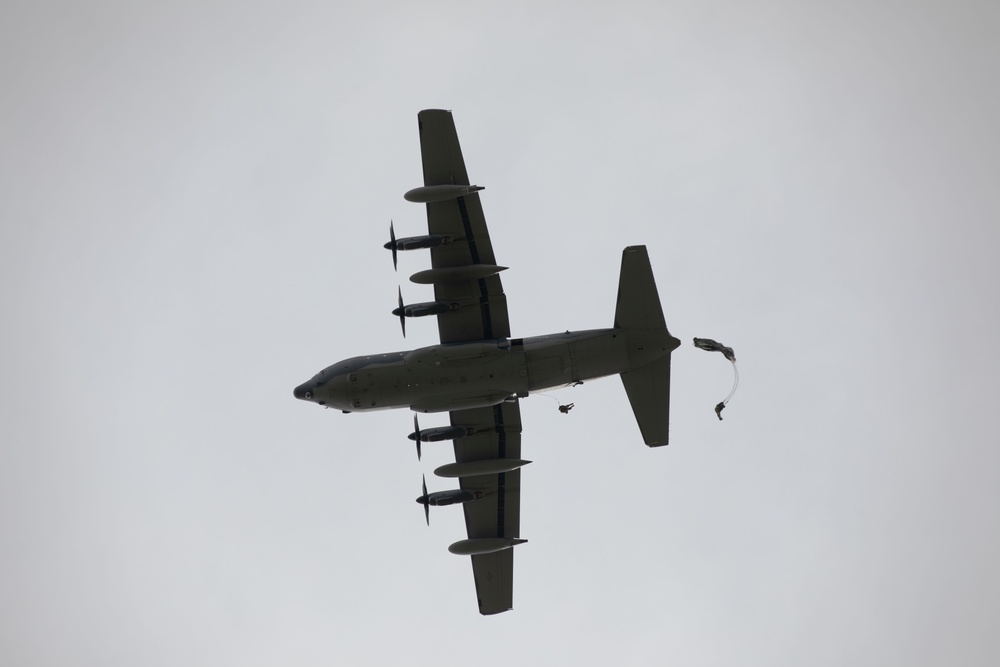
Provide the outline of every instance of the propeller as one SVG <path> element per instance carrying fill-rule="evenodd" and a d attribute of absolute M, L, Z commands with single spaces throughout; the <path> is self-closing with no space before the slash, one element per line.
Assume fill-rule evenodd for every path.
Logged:
<path fill-rule="evenodd" d="M 419 427 L 417 415 L 414 413 L 414 435 L 416 442 L 416 447 L 418 458 L 418 462 L 421 458 L 421 432 Z"/>
<path fill-rule="evenodd" d="M 398 287 L 398 308 L 394 310 L 394 314 L 398 314 L 400 321 L 403 336 L 406 337 L 405 326 L 406 317 L 405 317 L 403 300 L 401 294 L 401 288 Z"/>
<path fill-rule="evenodd" d="M 394 234 L 394 229 L 392 219 L 390 222 L 390 242 L 383 246 L 391 250 L 393 260 L 394 270 L 398 270 L 397 267 L 397 253 L 396 238 Z"/>
<path fill-rule="evenodd" d="M 427 498 L 427 493 L 426 480 L 425 476 L 422 476 L 422 494 L 421 501 L 424 506 L 425 514 L 425 520 L 427 525 L 429 526 L 429 502 Z"/>

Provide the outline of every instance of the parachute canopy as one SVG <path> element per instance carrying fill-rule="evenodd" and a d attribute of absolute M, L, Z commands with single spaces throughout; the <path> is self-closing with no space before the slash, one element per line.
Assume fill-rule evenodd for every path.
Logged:
<path fill-rule="evenodd" d="M 708 351 L 717 351 L 722 353 L 727 359 L 733 363 L 736 362 L 734 351 L 731 347 L 727 347 L 716 341 L 711 339 L 695 337 L 693 340 L 696 347 Z"/>
<path fill-rule="evenodd" d="M 723 345 L 715 340 L 697 337 L 693 339 L 694 345 L 700 349 L 708 351 L 716 351 L 721 353 L 733 364 L 734 374 L 734 383 L 731 390 L 725 399 L 716 405 L 715 411 L 720 421 L 722 419 L 721 412 L 726 406 L 734 394 L 739 384 L 740 379 L 738 370 L 736 364 L 735 354 L 732 348 Z"/>

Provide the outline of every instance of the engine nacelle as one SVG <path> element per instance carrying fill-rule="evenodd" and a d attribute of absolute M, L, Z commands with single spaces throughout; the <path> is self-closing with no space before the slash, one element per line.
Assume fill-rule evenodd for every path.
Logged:
<path fill-rule="evenodd" d="M 420 317 L 439 314 L 460 309 L 460 304 L 452 302 L 436 302 L 425 302 L 405 305 L 392 311 L 392 315 L 398 316 L 402 315 L 406 317 Z"/>
<path fill-rule="evenodd" d="M 423 497 L 416 499 L 420 502 L 425 499 L 428 504 L 435 506 L 445 506 L 453 504 L 461 504 L 474 501 L 482 498 L 484 494 L 480 491 L 472 491 L 458 489 L 446 491 L 432 492 Z"/>
<path fill-rule="evenodd" d="M 417 203 L 426 203 L 444 201 L 457 198 L 483 190 L 483 186 L 452 184 L 437 185 L 425 186 L 412 189 L 404 194 L 404 199 Z"/>
<path fill-rule="evenodd" d="M 445 440 L 452 440 L 460 438 L 470 434 L 468 429 L 463 426 L 449 426 L 435 427 L 419 430 L 419 439 L 424 442 L 435 442 Z M 417 431 L 408 435 L 409 440 L 417 440 Z"/>
<path fill-rule="evenodd" d="M 449 235 L 423 235 L 425 236 L 404 237 L 391 240 L 383 245 L 387 249 L 393 249 L 393 245 L 399 251 L 434 248 L 451 243 L 454 239 Z"/>

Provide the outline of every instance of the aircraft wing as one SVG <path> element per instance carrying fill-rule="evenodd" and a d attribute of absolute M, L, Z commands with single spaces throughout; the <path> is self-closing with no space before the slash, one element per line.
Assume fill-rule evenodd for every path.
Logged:
<path fill-rule="evenodd" d="M 463 342 L 507 338 L 510 334 L 506 300 L 499 276 L 494 275 L 483 278 L 434 284 L 435 300 L 462 304 L 459 309 L 437 315 L 441 343 Z M 452 242 L 431 249 L 432 269 L 496 264 L 478 191 L 453 199 L 426 203 L 430 235 L 446 235 L 452 237 Z M 417 115 L 425 186 L 452 184 L 470 185 L 453 118 L 451 112 L 442 110 L 423 110 Z"/>
<path fill-rule="evenodd" d="M 520 490 L 520 469 L 505 473 L 473 476 L 460 478 L 460 487 L 465 490 L 484 492 L 481 499 L 463 504 L 468 535 L 469 539 L 484 538 L 519 538 Z M 521 423 L 519 405 L 516 400 L 489 407 L 450 412 L 451 424 L 476 428 L 476 434 L 454 440 L 456 462 L 501 458 L 519 459 Z M 513 547 L 496 552 L 471 556 L 474 577 L 480 613 L 486 615 L 503 612 L 512 609 L 513 563 Z"/>
<path fill-rule="evenodd" d="M 501 339 L 510 337 L 506 299 L 499 276 L 495 274 L 482 278 L 435 283 L 435 301 L 461 304 L 459 309 L 437 314 L 440 342 L 451 343 Z M 459 198 L 426 203 L 429 234 L 451 237 L 452 242 L 431 248 L 431 262 L 434 269 L 496 264 L 495 258 L 478 192 L 473 192 Z M 517 399 L 490 407 L 451 411 L 451 424 L 474 429 L 474 434 L 453 440 L 457 463 L 494 459 L 520 459 L 521 422 Z M 481 499 L 463 504 L 468 538 L 519 538 L 520 492 L 520 469 L 504 473 L 460 477 L 460 488 L 483 493 Z M 451 111 L 425 110 L 418 113 L 424 185 L 470 184 Z M 479 610 L 484 616 L 512 609 L 513 567 L 513 548 L 506 548 L 499 551 L 471 556 Z"/>

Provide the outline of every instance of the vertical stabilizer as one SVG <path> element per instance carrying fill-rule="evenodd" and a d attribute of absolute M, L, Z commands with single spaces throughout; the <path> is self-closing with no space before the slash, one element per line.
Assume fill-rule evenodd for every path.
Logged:
<path fill-rule="evenodd" d="M 670 380 L 670 353 L 681 344 L 667 329 L 653 275 L 645 246 L 634 246 L 624 249 L 623 254 L 614 327 L 624 330 L 628 343 L 629 368 L 620 374 L 644 441 L 649 447 L 668 445 L 669 435 Z"/>

